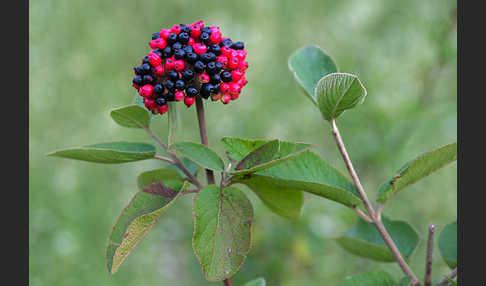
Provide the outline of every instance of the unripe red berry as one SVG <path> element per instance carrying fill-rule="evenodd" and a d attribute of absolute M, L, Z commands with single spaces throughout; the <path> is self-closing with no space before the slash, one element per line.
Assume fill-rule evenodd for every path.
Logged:
<path fill-rule="evenodd" d="M 239 93 L 235 93 L 237 94 L 231 94 L 231 100 L 235 100 L 238 99 L 239 95 Z"/>
<path fill-rule="evenodd" d="M 199 21 L 195 21 L 192 25 L 198 25 L 201 29 L 204 28 L 205 25 L 203 20 L 197 20 Z"/>
<path fill-rule="evenodd" d="M 245 77 L 243 77 L 236 82 L 240 87 L 241 87 L 245 86 L 248 82 Z"/>
<path fill-rule="evenodd" d="M 150 48 L 152 49 L 156 49 L 157 48 L 156 43 L 156 41 L 155 40 L 151 40 L 149 43 Z"/>
<path fill-rule="evenodd" d="M 205 45 L 201 43 L 195 43 L 193 46 L 194 52 L 198 55 L 202 55 L 200 54 L 206 53 L 207 49 L 206 45 Z"/>
<path fill-rule="evenodd" d="M 225 56 L 221 55 L 217 57 L 216 62 L 221 62 L 223 64 L 223 68 L 226 68 L 228 63 L 228 58 Z"/>
<path fill-rule="evenodd" d="M 216 101 L 220 100 L 223 95 L 222 93 L 218 93 L 216 94 L 212 94 L 211 97 L 212 101 Z"/>
<path fill-rule="evenodd" d="M 147 85 L 143 85 L 139 90 L 139 94 L 144 97 L 148 97 L 152 96 L 153 92 L 153 86 L 149 84 L 145 84 Z"/>
<path fill-rule="evenodd" d="M 195 40 L 193 38 L 189 38 L 187 45 L 189 46 L 193 46 L 195 44 Z"/>
<path fill-rule="evenodd" d="M 160 37 L 164 39 L 165 40 L 170 36 L 168 35 L 172 32 L 168 29 L 161 29 L 160 32 Z"/>
<path fill-rule="evenodd" d="M 179 34 L 181 31 L 181 27 L 178 25 L 173 25 L 170 30 L 171 33 Z"/>
<path fill-rule="evenodd" d="M 241 87 L 237 84 L 235 83 L 231 83 L 230 86 L 230 92 L 232 95 L 240 93 L 241 89 Z"/>
<path fill-rule="evenodd" d="M 161 38 L 159 38 L 155 40 L 156 42 L 156 48 L 158 48 L 162 50 L 163 49 L 167 46 L 167 42 L 163 39 Z"/>
<path fill-rule="evenodd" d="M 241 61 L 245 60 L 247 53 L 245 50 L 237 50 L 236 53 L 236 57 Z"/>
<path fill-rule="evenodd" d="M 188 107 L 190 107 L 193 103 L 194 105 L 195 99 L 195 97 L 185 97 L 184 100 L 184 104 Z"/>
<path fill-rule="evenodd" d="M 222 47 L 221 48 L 221 54 L 224 56 L 228 58 L 231 57 L 231 54 L 233 50 L 231 48 L 224 46 Z"/>
<path fill-rule="evenodd" d="M 228 104 L 231 100 L 231 96 L 227 94 L 226 94 L 222 96 L 221 99 L 222 103 L 224 104 Z"/>
<path fill-rule="evenodd" d="M 153 54 L 150 54 L 148 59 L 151 66 L 155 67 L 160 65 L 162 61 L 161 57 L 157 54 L 155 53 L 151 53 Z"/>
<path fill-rule="evenodd" d="M 230 85 L 229 83 L 221 83 L 220 86 L 220 92 L 222 92 L 224 94 L 229 94 L 231 92 Z"/>
<path fill-rule="evenodd" d="M 244 61 L 240 61 L 238 65 L 238 69 L 243 70 L 241 71 L 245 71 L 248 67 L 248 62 Z"/>
<path fill-rule="evenodd" d="M 161 106 L 160 105 L 157 109 L 160 114 L 163 114 L 167 112 L 168 108 L 168 104 L 164 104 L 166 105 Z"/>
<path fill-rule="evenodd" d="M 228 62 L 228 68 L 233 69 L 237 68 L 239 64 L 239 62 L 238 58 L 234 57 L 231 57 Z"/>
<path fill-rule="evenodd" d="M 219 44 L 219 43 L 221 40 L 222 35 L 221 34 L 218 29 L 218 31 L 216 32 L 214 32 L 211 34 L 209 39 L 211 44 Z"/>
<path fill-rule="evenodd" d="M 234 69 L 236 70 L 231 71 L 232 80 L 236 82 L 237 81 L 243 77 L 244 73 L 238 69 Z"/>
<path fill-rule="evenodd" d="M 155 100 L 146 98 L 143 98 L 143 101 L 146 108 L 150 110 L 154 108 L 155 106 Z"/>
<path fill-rule="evenodd" d="M 133 87 L 138 90 L 140 87 L 140 86 L 134 83 L 132 83 L 132 87 Z"/>
<path fill-rule="evenodd" d="M 162 76 L 164 74 L 165 70 L 163 66 L 161 65 L 159 65 L 155 67 L 155 75 L 160 76 Z"/>
<path fill-rule="evenodd" d="M 175 65 L 175 63 L 173 59 L 171 58 L 167 59 L 166 58 L 165 64 L 165 68 L 166 70 L 170 70 L 174 69 Z"/>
<path fill-rule="evenodd" d="M 190 36 L 193 38 L 199 38 L 200 34 L 201 36 L 201 31 L 199 25 L 192 25 L 191 28 Z"/>
<path fill-rule="evenodd" d="M 174 68 L 176 71 L 180 71 L 184 70 L 184 61 L 182 60 L 176 60 L 174 63 Z"/>
<path fill-rule="evenodd" d="M 201 73 L 199 76 L 199 81 L 202 83 L 206 83 L 210 81 L 210 79 L 209 75 L 205 73 Z"/>
<path fill-rule="evenodd" d="M 184 92 L 182 91 L 176 91 L 174 95 L 174 99 L 177 101 L 180 101 L 184 99 Z"/>

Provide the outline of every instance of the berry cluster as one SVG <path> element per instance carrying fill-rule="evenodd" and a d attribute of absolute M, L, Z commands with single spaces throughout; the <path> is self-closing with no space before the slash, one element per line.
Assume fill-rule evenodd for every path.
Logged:
<path fill-rule="evenodd" d="M 169 29 L 163 29 L 153 34 L 152 39 L 149 43 L 151 50 L 143 59 L 140 65 L 134 67 L 135 75 L 132 86 L 138 90 L 139 95 L 143 97 L 144 105 L 154 114 L 164 114 L 168 108 L 167 102 L 174 101 L 183 101 L 188 108 L 195 102 L 196 95 L 207 100 L 210 96 L 213 101 L 221 100 L 225 104 L 238 98 L 242 88 L 248 83 L 244 74 L 249 64 L 245 61 L 246 55 L 243 42 L 233 42 L 230 38 L 224 37 L 217 26 L 205 26 L 201 19 L 191 24 L 174 25 Z"/>

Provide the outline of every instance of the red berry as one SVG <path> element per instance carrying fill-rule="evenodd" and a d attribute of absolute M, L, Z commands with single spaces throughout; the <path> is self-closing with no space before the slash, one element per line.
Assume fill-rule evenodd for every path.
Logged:
<path fill-rule="evenodd" d="M 212 94 L 211 97 L 212 101 L 215 101 L 220 100 L 223 95 L 221 94 L 223 93 L 218 93 L 216 94 Z"/>
<path fill-rule="evenodd" d="M 165 70 L 163 66 L 161 65 L 159 65 L 155 67 L 155 75 L 160 76 L 162 76 L 164 74 Z"/>
<path fill-rule="evenodd" d="M 141 87 L 139 86 L 134 83 L 132 83 L 132 85 L 135 89 L 139 90 L 138 89 Z"/>
<path fill-rule="evenodd" d="M 199 38 L 200 34 L 201 36 L 201 31 L 199 25 L 192 25 L 191 28 L 190 36 L 193 38 Z"/>
<path fill-rule="evenodd" d="M 164 104 L 166 105 L 161 106 L 160 105 L 157 109 L 160 114 L 163 114 L 167 112 L 168 108 L 168 104 Z"/>
<path fill-rule="evenodd" d="M 221 51 L 222 55 L 229 58 L 230 56 L 231 58 L 232 49 L 225 46 L 223 46 L 222 48 L 221 46 Z"/>
<path fill-rule="evenodd" d="M 237 94 L 231 94 L 231 100 L 235 100 L 239 97 L 239 93 L 235 93 Z"/>
<path fill-rule="evenodd" d="M 193 38 L 189 38 L 187 45 L 192 46 L 195 44 L 195 40 Z"/>
<path fill-rule="evenodd" d="M 239 94 L 241 90 L 241 88 L 238 84 L 234 83 L 231 83 L 230 86 L 230 92 L 232 95 Z"/>
<path fill-rule="evenodd" d="M 195 97 L 185 97 L 184 100 L 184 104 L 188 107 L 190 107 L 193 103 L 194 105 L 195 99 Z"/>
<path fill-rule="evenodd" d="M 184 99 L 184 92 L 182 91 L 176 91 L 174 95 L 174 99 L 177 101 L 180 101 Z"/>
<path fill-rule="evenodd" d="M 236 82 L 236 83 L 242 87 L 246 85 L 248 82 L 245 77 L 242 77 L 241 79 Z"/>
<path fill-rule="evenodd" d="M 170 32 L 171 33 L 169 29 L 161 29 L 160 32 L 160 37 L 166 40 L 169 36 Z"/>
<path fill-rule="evenodd" d="M 181 31 L 181 27 L 178 25 L 173 25 L 171 29 L 170 30 L 171 33 L 179 34 Z"/>
<path fill-rule="evenodd" d="M 157 48 L 156 44 L 156 40 L 151 40 L 149 43 L 150 48 L 152 49 L 156 49 Z"/>
<path fill-rule="evenodd" d="M 234 69 L 236 70 L 231 71 L 232 80 L 236 82 L 237 80 L 241 79 L 244 74 L 243 72 L 237 69 Z"/>
<path fill-rule="evenodd" d="M 146 98 L 143 98 L 143 101 L 146 108 L 150 110 L 154 108 L 155 104 L 155 100 L 150 99 Z"/>
<path fill-rule="evenodd" d="M 165 68 L 166 70 L 170 70 L 174 69 L 175 65 L 175 63 L 173 59 L 171 58 L 167 59 L 166 58 L 165 64 Z"/>
<path fill-rule="evenodd" d="M 150 97 L 153 93 L 153 86 L 148 84 L 144 85 L 139 89 L 139 94 L 144 97 Z"/>
<path fill-rule="evenodd" d="M 221 83 L 220 86 L 220 92 L 222 92 L 224 94 L 229 94 L 231 92 L 230 85 L 231 84 L 225 83 Z"/>
<path fill-rule="evenodd" d="M 221 40 L 221 36 L 222 36 L 220 32 L 218 31 L 219 32 L 215 32 L 211 34 L 209 39 L 211 44 L 219 44 L 219 43 Z"/>
<path fill-rule="evenodd" d="M 210 81 L 210 79 L 209 75 L 205 73 L 201 73 L 199 76 L 199 81 L 202 83 L 206 83 Z"/>
<path fill-rule="evenodd" d="M 221 97 L 221 101 L 225 104 L 228 104 L 230 102 L 231 98 L 231 96 L 227 94 L 226 94 Z"/>
<path fill-rule="evenodd" d="M 206 45 L 205 45 L 201 43 L 195 43 L 193 46 L 194 52 L 198 55 L 202 55 L 200 54 L 206 53 L 207 49 Z"/>
<path fill-rule="evenodd" d="M 247 53 L 245 50 L 237 50 L 236 53 L 236 57 L 241 61 L 245 60 Z"/>
<path fill-rule="evenodd" d="M 156 53 L 152 53 L 151 55 L 150 53 L 148 60 L 151 66 L 155 67 L 161 64 L 162 60 L 160 56 Z"/>
<path fill-rule="evenodd" d="M 159 38 L 155 40 L 156 42 L 156 47 L 162 50 L 163 49 L 167 46 L 167 42 L 163 39 L 161 38 Z"/>
<path fill-rule="evenodd" d="M 244 61 L 240 61 L 238 65 L 238 68 L 243 71 L 245 71 L 248 67 L 248 62 Z"/>
<path fill-rule="evenodd" d="M 203 20 L 197 20 L 199 21 L 195 21 L 193 24 L 193 25 L 197 25 L 201 28 L 204 28 L 204 24 Z"/>
<path fill-rule="evenodd" d="M 212 26 L 210 27 L 211 33 L 211 34 L 216 33 L 220 33 L 220 30 L 218 26 Z"/>
<path fill-rule="evenodd" d="M 216 62 L 221 62 L 223 64 L 223 68 L 226 68 L 228 63 L 228 58 L 222 55 L 221 55 L 217 57 Z"/>
<path fill-rule="evenodd" d="M 228 62 L 228 68 L 233 69 L 238 67 L 239 63 L 239 62 L 238 58 L 234 57 L 231 57 Z"/>
<path fill-rule="evenodd" d="M 182 71 L 184 68 L 184 61 L 182 60 L 176 60 L 174 63 L 174 69 L 177 71 Z"/>

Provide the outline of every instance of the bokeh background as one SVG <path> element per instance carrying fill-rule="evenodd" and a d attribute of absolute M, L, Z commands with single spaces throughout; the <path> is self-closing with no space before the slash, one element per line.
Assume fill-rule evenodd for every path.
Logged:
<path fill-rule="evenodd" d="M 287 66 L 288 55 L 303 45 L 312 43 L 321 46 L 336 60 L 340 71 L 358 74 L 369 92 L 364 104 L 343 114 L 338 123 L 349 152 L 366 189 L 372 199 L 376 198 L 378 186 L 406 162 L 421 153 L 456 140 L 457 59 L 456 0 L 399 0 L 283 1 L 274 0 L 222 1 L 180 1 L 30 0 L 29 154 L 30 158 L 29 199 L 29 271 L 31 286 L 84 285 L 212 285 L 204 279 L 191 247 L 193 224 L 191 212 L 192 195 L 185 196 L 172 206 L 114 276 L 108 275 L 104 257 L 108 234 L 120 212 L 137 190 L 135 180 L 139 172 L 159 167 L 161 162 L 152 160 L 118 165 L 104 165 L 47 157 L 46 153 L 59 148 L 120 140 L 150 142 L 150 137 L 140 130 L 123 128 L 115 124 L 109 116 L 108 109 L 131 103 L 135 95 L 130 83 L 133 73 L 132 69 L 149 49 L 148 44 L 152 33 L 175 23 L 187 23 L 202 19 L 211 25 L 220 25 L 224 34 L 246 43 L 250 67 L 247 73 L 249 83 L 238 100 L 228 105 L 207 104 L 207 114 L 210 142 L 217 151 L 223 151 L 219 137 L 272 138 L 314 143 L 314 150 L 342 172 L 347 173 L 329 130 L 329 126 L 299 88 Z M 341 249 L 333 239 L 348 229 L 358 217 L 339 204 L 307 194 L 301 218 L 297 220 L 284 219 L 270 212 L 249 189 L 241 187 L 255 205 L 253 247 L 246 261 L 233 279 L 235 286 L 260 276 L 265 277 L 268 285 L 334 285 L 349 275 L 371 270 L 385 270 L 400 278 L 402 274 L 397 264 L 375 262 L 355 257 Z M 456 219 L 457 164 L 453 163 L 399 195 L 384 210 L 389 217 L 409 221 L 420 234 L 422 239 L 410 262 L 417 274 L 423 278 L 425 264 L 425 243 L 427 224 L 435 223 L 439 231 L 448 223 Z M 199 140 L 194 108 L 180 108 L 182 125 L 177 140 Z M 437 281 L 449 271 L 436 248 L 434 255 L 433 280 Z M 159 117 L 152 123 L 161 137 L 167 136 L 167 119 Z"/>

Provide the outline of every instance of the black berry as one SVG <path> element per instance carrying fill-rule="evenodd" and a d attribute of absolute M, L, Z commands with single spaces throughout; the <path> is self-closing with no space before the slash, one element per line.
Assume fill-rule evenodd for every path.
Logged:
<path fill-rule="evenodd" d="M 167 58 L 171 57 L 173 53 L 172 48 L 169 46 L 168 46 L 164 48 L 162 52 L 164 57 Z"/>
<path fill-rule="evenodd" d="M 157 84 L 154 86 L 153 93 L 158 94 L 162 94 L 164 90 L 164 86 L 163 85 L 159 83 L 160 84 Z"/>
<path fill-rule="evenodd" d="M 210 78 L 210 83 L 215 84 L 217 84 L 221 82 L 221 78 L 219 74 L 216 73 L 216 74 L 211 75 Z"/>
<path fill-rule="evenodd" d="M 179 79 L 179 75 L 177 71 L 173 70 L 170 70 L 166 72 L 166 73 L 171 80 L 175 81 Z"/>
<path fill-rule="evenodd" d="M 183 44 L 186 44 L 188 42 L 189 38 L 190 37 L 188 33 L 184 32 L 181 32 L 178 36 L 178 41 Z"/>
<path fill-rule="evenodd" d="M 231 73 L 229 71 L 225 71 L 223 72 L 222 72 L 220 76 L 222 81 L 225 82 L 231 82 L 232 78 Z"/>
<path fill-rule="evenodd" d="M 186 86 L 185 82 L 182 80 L 178 80 L 175 82 L 175 86 L 176 90 L 184 90 Z"/>
<path fill-rule="evenodd" d="M 191 69 L 187 69 L 182 72 L 182 78 L 186 81 L 187 81 L 191 80 L 194 76 L 194 72 Z"/>
<path fill-rule="evenodd" d="M 211 45 L 210 44 L 208 51 L 213 53 L 217 56 L 221 55 L 221 50 L 219 45 L 215 44 Z"/>
<path fill-rule="evenodd" d="M 134 77 L 132 81 L 135 84 L 140 86 L 141 85 L 142 85 L 143 80 L 141 75 L 138 75 Z"/>
<path fill-rule="evenodd" d="M 209 43 L 210 35 L 210 34 L 203 32 L 202 34 L 201 32 L 200 39 L 203 43 L 207 44 Z"/>
<path fill-rule="evenodd" d="M 168 93 L 164 95 L 164 96 L 168 102 L 174 101 L 175 99 L 174 93 L 170 91 Z"/>
<path fill-rule="evenodd" d="M 201 90 L 200 92 L 202 97 L 205 99 L 209 98 L 210 95 L 214 87 L 213 85 L 209 83 L 206 83 L 201 86 Z"/>
<path fill-rule="evenodd" d="M 170 80 L 166 80 L 165 83 L 165 87 L 166 85 L 167 90 L 172 91 L 176 90 L 175 89 L 175 85 L 174 81 Z"/>
<path fill-rule="evenodd" d="M 152 34 L 152 40 L 154 40 L 158 38 L 160 38 L 160 33 L 158 32 L 156 32 Z"/>
<path fill-rule="evenodd" d="M 143 74 L 143 70 L 141 66 L 136 66 L 135 65 L 134 70 L 137 75 L 141 75 Z"/>
<path fill-rule="evenodd" d="M 180 49 L 182 49 L 182 44 L 180 42 L 176 42 L 172 44 L 172 48 L 175 52 L 176 51 Z"/>
<path fill-rule="evenodd" d="M 183 47 L 183 49 L 186 53 L 190 53 L 195 51 L 193 49 L 192 46 L 187 45 Z"/>
<path fill-rule="evenodd" d="M 184 59 L 185 55 L 185 51 L 182 49 L 178 49 L 174 54 L 174 56 L 176 60 L 180 59 Z"/>
<path fill-rule="evenodd" d="M 222 46 L 231 47 L 231 46 L 233 43 L 231 39 L 227 38 L 225 39 L 224 39 L 220 42 L 220 46 Z"/>
<path fill-rule="evenodd" d="M 148 56 L 145 56 L 142 61 L 143 64 L 148 64 L 149 63 L 148 58 Z"/>
<path fill-rule="evenodd" d="M 194 65 L 194 70 L 198 73 L 202 73 L 204 70 L 206 66 L 205 65 L 202 61 L 196 61 Z"/>
<path fill-rule="evenodd" d="M 210 27 L 206 26 L 205 27 L 201 29 L 201 33 L 206 33 L 210 35 L 211 34 L 211 30 Z"/>
<path fill-rule="evenodd" d="M 188 52 L 190 53 L 186 53 L 186 58 L 189 63 L 195 63 L 198 59 L 198 58 L 197 54 L 196 54 L 192 52 Z"/>
<path fill-rule="evenodd" d="M 189 97 L 194 97 L 198 94 L 198 90 L 196 88 L 192 87 L 188 87 L 186 90 L 186 95 Z"/>
<path fill-rule="evenodd" d="M 167 102 L 165 98 L 163 97 L 158 97 L 155 101 L 157 105 L 162 106 L 166 104 Z"/>
<path fill-rule="evenodd" d="M 211 52 L 206 52 L 208 53 L 204 53 L 200 55 L 200 57 L 201 61 L 202 61 L 207 64 L 208 63 L 216 60 L 217 58 L 215 54 Z"/>
<path fill-rule="evenodd" d="M 232 44 L 231 47 L 231 48 L 236 50 L 240 50 L 244 49 L 244 43 L 242 42 L 236 42 Z"/>
<path fill-rule="evenodd" d="M 184 24 L 180 24 L 181 30 L 181 31 L 189 34 L 191 31 L 191 26 L 189 25 Z"/>
<path fill-rule="evenodd" d="M 152 76 L 150 75 L 144 75 L 143 78 L 143 83 L 146 84 L 150 84 L 154 82 L 154 80 Z"/>
<path fill-rule="evenodd" d="M 168 38 L 167 39 L 168 44 L 172 45 L 174 43 L 177 41 L 177 34 L 175 33 L 170 33 Z"/>

